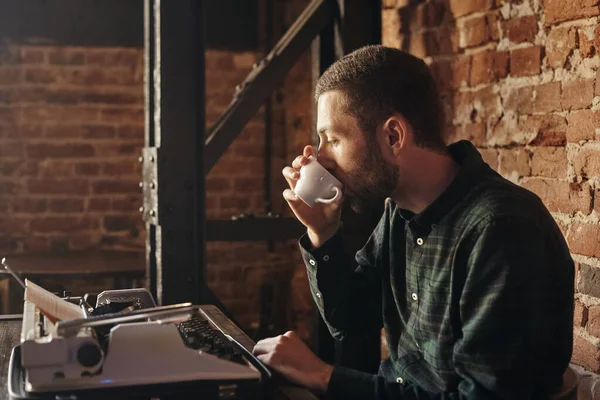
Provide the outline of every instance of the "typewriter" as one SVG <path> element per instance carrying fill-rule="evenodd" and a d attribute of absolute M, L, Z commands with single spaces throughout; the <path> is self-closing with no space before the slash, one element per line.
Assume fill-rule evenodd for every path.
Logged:
<path fill-rule="evenodd" d="M 196 306 L 188 303 L 158 307 L 146 289 L 117 290 L 105 291 L 98 295 L 94 308 L 80 298 L 56 301 L 44 310 L 62 307 L 74 318 L 55 320 L 35 303 L 27 300 L 27 294 L 35 285 L 28 281 L 25 301 L 20 344 L 13 349 L 9 369 L 9 394 L 11 399 L 47 399 L 58 400 L 144 398 L 165 398 L 173 396 L 177 398 L 254 399 L 269 397 L 268 390 L 271 375 L 268 369 L 250 353 L 254 343 L 216 307 L 211 305 Z"/>

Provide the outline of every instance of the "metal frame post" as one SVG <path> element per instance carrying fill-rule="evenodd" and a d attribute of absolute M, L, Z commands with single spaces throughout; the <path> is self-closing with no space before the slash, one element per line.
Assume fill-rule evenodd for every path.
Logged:
<path fill-rule="evenodd" d="M 147 256 L 149 287 L 159 304 L 169 304 L 190 301 L 198 305 L 206 301 L 205 243 L 204 143 L 205 131 L 204 32 L 202 2 L 194 0 L 167 1 L 155 0 L 145 0 L 145 52 L 146 146 L 140 159 L 143 164 L 143 178 L 144 206 L 141 210 L 148 229 Z"/>

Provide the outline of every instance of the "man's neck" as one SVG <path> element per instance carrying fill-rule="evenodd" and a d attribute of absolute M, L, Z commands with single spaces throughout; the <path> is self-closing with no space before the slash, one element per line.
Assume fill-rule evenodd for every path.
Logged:
<path fill-rule="evenodd" d="M 398 187 L 391 196 L 400 208 L 409 210 L 417 214 L 424 210 L 428 206 L 447 188 L 458 173 L 459 167 L 449 154 L 436 153 L 430 150 L 415 147 L 411 152 L 403 166 L 400 166 L 400 176 Z"/>

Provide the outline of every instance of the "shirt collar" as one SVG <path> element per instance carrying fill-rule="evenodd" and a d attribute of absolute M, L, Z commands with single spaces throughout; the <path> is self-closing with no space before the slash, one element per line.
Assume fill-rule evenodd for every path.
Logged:
<path fill-rule="evenodd" d="M 480 154 L 470 141 L 462 140 L 448 145 L 447 150 L 456 163 L 459 165 L 459 171 L 450 184 L 434 201 L 418 214 L 415 214 L 408 210 L 398 209 L 400 216 L 409 222 L 409 227 L 425 235 L 429 234 L 433 226 L 437 223 L 455 207 L 467 194 L 471 189 L 480 179 L 484 175 L 492 170 L 483 160 Z"/>

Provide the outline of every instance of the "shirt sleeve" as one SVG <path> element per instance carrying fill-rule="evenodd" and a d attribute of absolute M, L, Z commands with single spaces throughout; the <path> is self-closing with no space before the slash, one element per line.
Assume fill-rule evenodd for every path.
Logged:
<path fill-rule="evenodd" d="M 327 390 L 327 399 L 435 399 L 478 400 L 546 398 L 561 386 L 563 372 L 568 366 L 571 345 L 568 332 L 572 327 L 572 292 L 573 264 L 567 249 L 556 240 L 547 240 L 546 232 L 522 221 L 508 220 L 486 224 L 472 244 L 472 250 L 465 269 L 464 285 L 460 295 L 458 307 L 461 326 L 461 336 L 454 347 L 453 362 L 460 380 L 454 392 L 428 393 L 415 384 L 402 384 L 387 381 L 381 376 L 368 374 L 340 367 L 335 368 Z M 561 337 L 560 346 L 553 346 L 557 335 Z M 557 282 L 558 277 L 564 278 Z"/>
<path fill-rule="evenodd" d="M 341 232 L 337 232 L 331 239 L 318 248 L 313 248 L 306 234 L 299 241 L 302 256 L 306 265 L 310 289 L 314 300 L 330 332 L 334 338 L 341 340 L 349 333 L 359 333 L 382 327 L 381 296 L 381 279 L 376 266 L 375 258 L 379 232 L 379 224 L 364 247 L 359 251 L 354 259 L 345 250 Z"/>

